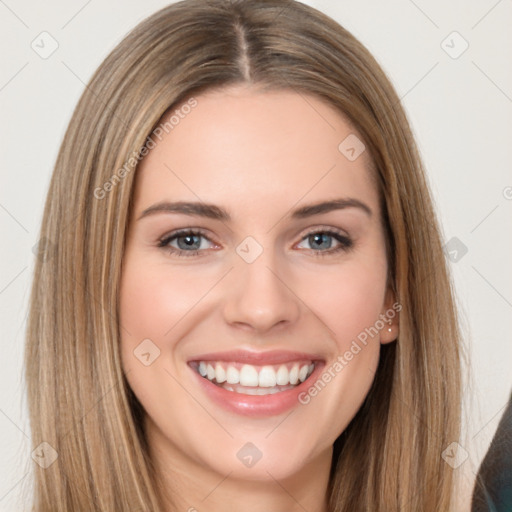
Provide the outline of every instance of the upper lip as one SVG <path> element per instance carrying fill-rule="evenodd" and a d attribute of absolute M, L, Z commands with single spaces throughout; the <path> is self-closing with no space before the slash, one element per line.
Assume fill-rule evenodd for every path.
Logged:
<path fill-rule="evenodd" d="M 236 362 L 257 365 L 268 365 L 284 363 L 295 361 L 309 360 L 310 361 L 318 361 L 323 359 L 318 354 L 314 354 L 302 352 L 279 350 L 274 350 L 259 352 L 244 350 L 232 350 L 229 351 L 210 353 L 199 355 L 189 359 L 189 362 L 198 361 L 215 361 Z"/>

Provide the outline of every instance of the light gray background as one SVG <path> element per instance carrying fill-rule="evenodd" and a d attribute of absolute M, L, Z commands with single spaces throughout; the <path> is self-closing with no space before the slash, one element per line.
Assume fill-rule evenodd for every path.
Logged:
<path fill-rule="evenodd" d="M 512 46 L 512 0 L 451 1 L 431 0 L 306 1 L 336 19 L 364 43 L 385 69 L 403 100 L 424 159 L 447 243 L 454 236 L 469 249 L 467 254 L 457 253 L 458 261 L 450 263 L 459 300 L 462 326 L 471 362 L 471 377 L 466 384 L 466 432 L 456 456 L 461 461 L 468 457 L 456 470 L 470 489 L 477 468 L 489 444 L 512 388 L 512 256 L 512 166 L 512 71 L 510 50 Z M 72 111 L 89 78 L 108 52 L 141 20 L 169 3 L 161 0 L 133 1 L 68 1 L 0 0 L 0 35 L 3 59 L 0 71 L 1 145 L 0 225 L 2 234 L 0 284 L 1 346 L 0 369 L 0 511 L 26 510 L 21 493 L 30 484 L 31 445 L 21 369 L 30 282 L 35 258 L 32 249 L 37 242 L 43 204 L 56 155 Z M 31 46 L 50 48 L 50 38 L 39 35 L 46 30 L 58 43 L 57 51 L 44 60 Z M 470 46 L 459 57 L 464 41 L 452 32 L 456 31 Z M 462 490 L 460 511 L 468 509 Z"/>

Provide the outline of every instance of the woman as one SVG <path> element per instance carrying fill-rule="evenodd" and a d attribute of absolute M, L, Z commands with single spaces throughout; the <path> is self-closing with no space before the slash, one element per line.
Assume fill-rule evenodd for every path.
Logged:
<path fill-rule="evenodd" d="M 163 9 L 136 27 L 105 60 L 87 86 L 64 138 L 50 186 L 41 233 L 55 253 L 36 267 L 25 356 L 33 441 L 55 451 L 53 463 L 36 466 L 35 510 L 178 510 L 441 511 L 453 506 L 454 471 L 440 455 L 459 435 L 459 335 L 450 283 L 429 191 L 406 117 L 390 82 L 370 54 L 351 34 L 325 15 L 298 2 L 286 1 L 184 1 Z"/>

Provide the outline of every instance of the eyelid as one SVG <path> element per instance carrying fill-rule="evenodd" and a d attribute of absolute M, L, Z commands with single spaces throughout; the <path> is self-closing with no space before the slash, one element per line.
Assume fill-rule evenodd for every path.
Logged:
<path fill-rule="evenodd" d="M 189 227 L 181 228 L 165 234 L 158 239 L 159 242 L 165 241 L 173 237 L 177 236 L 181 234 L 186 234 L 190 233 L 199 234 L 203 236 L 209 240 L 213 242 L 212 238 L 209 235 L 208 230 L 204 230 L 203 228 Z M 320 224 L 312 227 L 305 228 L 299 232 L 296 236 L 300 236 L 302 240 L 306 236 L 313 234 L 321 230 L 332 231 L 343 236 L 350 238 L 350 235 L 346 231 L 336 227 L 329 225 L 324 225 Z"/>
<path fill-rule="evenodd" d="M 190 227 L 188 228 L 182 228 L 168 233 L 164 235 L 158 239 L 158 245 L 163 248 L 167 247 L 167 243 L 172 239 L 189 234 L 195 235 L 199 235 L 206 239 L 210 242 L 215 245 L 219 245 L 214 241 L 207 231 L 201 228 Z M 187 252 L 193 252 L 192 250 Z"/>
<path fill-rule="evenodd" d="M 330 236 L 337 235 L 345 240 L 343 241 L 337 239 L 339 246 L 335 248 L 322 251 L 316 251 L 312 249 L 306 249 L 318 256 L 333 254 L 343 250 L 347 250 L 351 249 L 353 245 L 353 241 L 350 235 L 345 231 L 333 226 L 321 225 L 305 228 L 298 236 L 300 237 L 299 241 L 294 244 L 294 248 L 298 244 L 302 243 L 307 237 L 320 233 L 324 233 Z M 175 239 L 180 236 L 191 235 L 201 236 L 214 245 L 218 245 L 203 228 L 187 227 L 173 231 L 159 238 L 158 243 L 158 247 L 164 249 L 177 256 L 194 256 L 207 253 L 208 249 L 198 249 L 187 251 L 173 247 L 168 245 L 171 239 Z"/>
<path fill-rule="evenodd" d="M 324 232 L 333 232 L 342 236 L 349 238 L 351 238 L 348 232 L 339 228 L 329 225 L 318 224 L 312 227 L 305 228 L 305 229 L 299 232 L 298 236 L 302 239 L 306 236 L 316 233 L 320 231 Z"/>
<path fill-rule="evenodd" d="M 328 226 L 321 227 L 314 227 L 302 234 L 298 243 L 299 244 L 303 243 L 307 238 L 316 234 L 326 234 L 338 242 L 338 246 L 327 250 L 320 251 L 316 251 L 313 249 L 307 249 L 310 253 L 312 252 L 317 257 L 330 256 L 351 250 L 354 245 L 354 241 L 350 235 L 342 230 Z"/>

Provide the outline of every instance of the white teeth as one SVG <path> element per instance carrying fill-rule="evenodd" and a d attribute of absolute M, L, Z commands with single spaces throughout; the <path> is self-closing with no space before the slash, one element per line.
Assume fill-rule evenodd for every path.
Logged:
<path fill-rule="evenodd" d="M 314 370 L 316 364 L 312 363 L 307 364 L 301 363 L 282 364 L 278 366 L 267 365 L 260 367 L 247 364 L 241 365 L 237 363 L 210 362 L 200 361 L 197 366 L 197 370 L 200 375 L 217 384 L 237 385 L 251 387 L 258 387 L 267 391 L 262 394 L 267 394 L 282 391 L 282 389 L 275 387 L 294 386 L 305 381 L 311 374 Z M 251 392 L 247 394 L 260 394 L 259 392 L 255 393 Z"/>
<path fill-rule="evenodd" d="M 215 378 L 218 383 L 222 383 L 227 380 L 226 379 L 226 372 L 222 366 L 218 363 L 217 362 L 215 369 Z"/>
<path fill-rule="evenodd" d="M 308 365 L 305 365 L 301 367 L 299 371 L 299 380 L 303 383 L 306 379 L 308 375 L 308 371 L 309 369 Z"/>
<path fill-rule="evenodd" d="M 265 395 L 278 393 L 287 389 L 291 389 L 295 386 L 288 385 L 290 386 L 275 387 L 271 388 L 245 387 L 240 385 L 233 385 L 223 384 L 221 387 L 228 391 L 233 392 L 249 395 Z"/>
<path fill-rule="evenodd" d="M 289 373 L 289 382 L 294 385 L 298 383 L 299 367 L 299 365 L 295 363 Z"/>
<path fill-rule="evenodd" d="M 226 374 L 226 379 L 229 384 L 238 384 L 240 380 L 239 379 L 239 371 L 233 366 L 228 366 Z"/>
<path fill-rule="evenodd" d="M 276 373 L 272 366 L 264 366 L 260 371 L 259 375 L 258 384 L 261 387 L 276 387 Z"/>
<path fill-rule="evenodd" d="M 257 369 L 250 365 L 243 365 L 240 371 L 240 384 L 244 386 L 258 386 L 259 379 L 258 378 L 258 374 Z"/>
<path fill-rule="evenodd" d="M 289 384 L 289 373 L 287 368 L 283 365 L 281 365 L 278 370 L 276 374 L 276 384 L 279 385 L 285 385 Z"/>
<path fill-rule="evenodd" d="M 211 364 L 207 364 L 207 377 L 209 380 L 213 380 L 215 377 L 215 370 Z"/>

